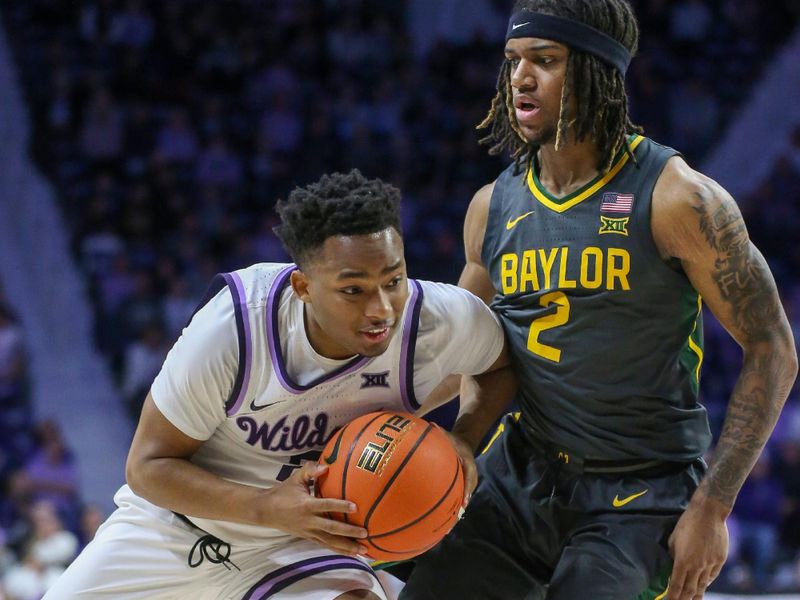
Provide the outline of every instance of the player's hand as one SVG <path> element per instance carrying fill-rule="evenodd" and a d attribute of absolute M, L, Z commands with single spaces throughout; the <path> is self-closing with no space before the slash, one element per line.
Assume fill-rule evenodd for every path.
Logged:
<path fill-rule="evenodd" d="M 367 554 L 367 548 L 358 543 L 357 539 L 367 537 L 367 529 L 332 519 L 325 513 L 347 513 L 356 511 L 355 504 L 346 500 L 315 497 L 312 492 L 313 480 L 323 474 L 329 467 L 312 462 L 307 462 L 287 479 L 264 493 L 269 499 L 268 520 L 265 524 L 295 536 L 313 541 L 323 545 L 338 553 L 354 556 Z"/>
<path fill-rule="evenodd" d="M 681 517 L 669 539 L 669 547 L 674 563 L 666 600 L 698 600 L 702 599 L 706 589 L 717 577 L 727 557 L 729 540 L 726 520 L 728 509 L 714 500 L 707 498 L 700 492 L 696 492 L 687 509 Z"/>
<path fill-rule="evenodd" d="M 474 458 L 472 449 L 469 444 L 456 434 L 449 432 L 445 432 L 448 436 L 456 451 L 461 462 L 465 478 L 465 492 L 462 506 L 466 508 L 472 493 L 477 485 L 478 479 L 477 467 Z"/>

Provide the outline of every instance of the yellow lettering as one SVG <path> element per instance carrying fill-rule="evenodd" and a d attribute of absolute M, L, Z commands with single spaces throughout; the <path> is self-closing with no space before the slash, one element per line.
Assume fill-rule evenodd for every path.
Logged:
<path fill-rule="evenodd" d="M 539 284 L 538 273 L 536 269 L 536 254 L 534 250 L 527 250 L 523 252 L 519 286 L 521 292 L 527 291 L 528 284 L 531 284 L 531 291 L 537 291 L 540 289 Z"/>
<path fill-rule="evenodd" d="M 560 362 L 561 349 L 539 342 L 539 334 L 544 331 L 558 327 L 568 322 L 570 313 L 570 305 L 568 297 L 562 291 L 555 291 L 543 295 L 540 299 L 540 306 L 547 307 L 555 303 L 556 307 L 555 313 L 549 313 L 537 318 L 532 321 L 529 330 L 527 348 L 533 353 L 555 362 Z"/>
<path fill-rule="evenodd" d="M 544 285 L 542 289 L 550 289 L 551 273 L 558 251 L 558 248 L 551 248 L 548 255 L 545 255 L 545 249 L 539 249 L 540 264 L 542 265 L 544 277 Z"/>
<path fill-rule="evenodd" d="M 576 288 L 577 284 L 575 280 L 567 279 L 567 273 L 566 275 L 569 247 L 561 247 L 561 255 L 559 269 L 559 288 L 564 289 Z"/>
<path fill-rule="evenodd" d="M 517 292 L 517 278 L 518 258 L 516 254 L 510 253 L 502 255 L 501 260 L 501 279 L 504 294 L 511 294 Z"/>
<path fill-rule="evenodd" d="M 582 287 L 588 289 L 598 289 L 602 284 L 603 260 L 603 253 L 601 249 L 597 247 L 586 247 L 581 254 L 580 281 Z M 589 262 L 592 257 L 594 257 L 593 268 L 590 273 L 590 266 Z"/>
<path fill-rule="evenodd" d="M 628 275 L 630 271 L 630 255 L 626 250 L 617 248 L 608 248 L 608 257 L 606 281 L 606 289 L 611 290 L 616 289 L 615 279 L 619 281 L 622 290 L 630 290 L 630 286 L 628 280 Z"/>

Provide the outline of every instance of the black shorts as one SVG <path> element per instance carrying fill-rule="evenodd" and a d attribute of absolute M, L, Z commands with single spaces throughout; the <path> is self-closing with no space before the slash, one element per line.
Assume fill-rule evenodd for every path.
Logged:
<path fill-rule="evenodd" d="M 599 600 L 651 600 L 663 598 L 672 566 L 667 539 L 707 469 L 701 458 L 692 463 L 663 463 L 623 473 L 597 473 L 584 471 L 578 456 L 545 456 L 534 450 L 517 420 L 511 415 L 501 423 L 502 433 L 478 459 L 480 482 L 463 518 L 440 544 L 419 558 L 399 599 L 406 600 L 577 600 L 588 598 Z"/>

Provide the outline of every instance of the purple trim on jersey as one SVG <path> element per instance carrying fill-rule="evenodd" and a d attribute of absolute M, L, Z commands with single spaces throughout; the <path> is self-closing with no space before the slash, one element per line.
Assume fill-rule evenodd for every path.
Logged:
<path fill-rule="evenodd" d="M 191 316 L 186 324 L 187 327 L 195 315 L 200 310 L 223 289 L 225 288 L 227 284 L 223 274 L 216 274 L 212 280 L 202 298 L 193 311 Z"/>
<path fill-rule="evenodd" d="M 326 571 L 342 569 L 356 569 L 366 571 L 374 576 L 372 569 L 357 559 L 341 556 L 324 556 L 309 559 L 285 566 L 270 573 L 258 582 L 243 596 L 242 600 L 264 600 L 273 596 L 287 587 L 298 581 Z"/>
<path fill-rule="evenodd" d="M 331 372 L 321 376 L 306 385 L 301 385 L 295 382 L 289 375 L 286 369 L 280 341 L 279 324 L 278 320 L 281 294 L 288 283 L 292 271 L 298 269 L 294 264 L 283 269 L 277 276 L 271 287 L 268 298 L 266 326 L 273 369 L 283 387 L 288 391 L 294 394 L 300 394 L 320 384 L 348 374 L 360 368 L 370 361 L 370 357 L 357 356 L 347 363 Z"/>
<path fill-rule="evenodd" d="M 247 301 L 242 280 L 236 272 L 223 275 L 232 295 L 238 336 L 239 350 L 239 361 L 236 379 L 231 393 L 225 407 L 227 416 L 233 415 L 239 410 L 243 403 L 246 395 L 252 363 L 252 339 L 247 307 Z"/>
<path fill-rule="evenodd" d="M 411 412 L 420 407 L 415 395 L 413 381 L 415 348 L 419 324 L 419 319 L 423 298 L 422 286 L 415 280 L 409 280 L 412 285 L 411 297 L 403 326 L 403 337 L 400 361 L 400 387 L 402 400 L 406 409 Z"/>

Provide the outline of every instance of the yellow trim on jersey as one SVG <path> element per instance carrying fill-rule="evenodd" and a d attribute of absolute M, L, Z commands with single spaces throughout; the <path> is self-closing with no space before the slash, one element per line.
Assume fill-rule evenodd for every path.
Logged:
<path fill-rule="evenodd" d="M 527 178 L 528 187 L 534 196 L 540 203 L 554 211 L 561 213 L 581 202 L 591 196 L 613 179 L 625 165 L 628 161 L 630 157 L 629 153 L 623 149 L 621 156 L 608 172 L 594 183 L 590 184 L 588 188 L 578 192 L 573 196 L 569 195 L 565 197 L 567 201 L 559 202 L 555 201 L 549 194 L 539 188 L 538 180 L 535 175 L 532 167 L 528 169 Z M 632 153 L 636 148 L 645 138 L 640 135 L 635 135 L 630 143 L 630 149 Z"/>
<path fill-rule="evenodd" d="M 700 315 L 702 308 L 702 298 L 698 293 L 698 313 L 696 317 L 693 329 L 688 339 L 689 348 L 698 356 L 698 363 L 696 369 L 696 380 L 699 386 L 700 376 L 700 371 L 704 356 L 703 350 L 699 347 L 692 337 L 697 329 L 697 321 Z"/>
<path fill-rule="evenodd" d="M 668 579 L 667 586 L 662 593 L 655 597 L 653 600 L 662 600 L 665 598 L 667 593 L 669 589 L 669 581 Z"/>
<path fill-rule="evenodd" d="M 485 447 L 480 454 L 486 453 L 492 445 L 504 430 L 504 423 L 500 423 L 496 431 Z M 519 421 L 521 414 L 520 410 L 513 413 L 513 417 L 515 421 Z M 511 412 L 507 414 L 512 414 Z"/>

